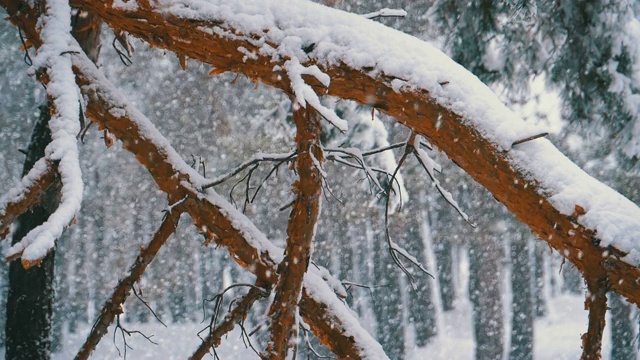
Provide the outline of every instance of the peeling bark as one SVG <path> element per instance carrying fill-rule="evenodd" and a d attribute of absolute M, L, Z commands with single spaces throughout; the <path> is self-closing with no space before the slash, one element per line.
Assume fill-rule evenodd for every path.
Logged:
<path fill-rule="evenodd" d="M 288 236 L 284 259 L 278 266 L 278 279 L 273 302 L 269 310 L 270 327 L 271 339 L 267 348 L 267 356 L 271 359 L 284 359 L 291 346 L 292 335 L 297 332 L 298 326 L 296 316 L 304 276 L 309 264 L 312 247 L 312 243 L 319 214 L 322 189 L 322 176 L 319 169 L 324 159 L 320 141 L 321 127 L 321 118 L 317 111 L 309 106 L 303 108 L 294 103 L 293 120 L 297 128 L 296 141 L 298 157 L 296 161 L 296 168 L 299 178 L 293 185 L 293 192 L 296 196 L 290 215 L 287 231 Z"/>

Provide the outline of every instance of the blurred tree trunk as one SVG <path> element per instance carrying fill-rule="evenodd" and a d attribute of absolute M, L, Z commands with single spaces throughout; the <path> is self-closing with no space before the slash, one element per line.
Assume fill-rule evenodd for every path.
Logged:
<path fill-rule="evenodd" d="M 526 230 L 520 233 L 516 232 L 510 245 L 512 269 L 511 274 L 512 294 L 512 306 L 510 360 L 533 360 L 533 315 L 534 311 L 533 294 L 532 290 L 533 286 L 533 274 L 531 260 L 533 243 L 529 240 L 528 235 Z"/>
<path fill-rule="evenodd" d="M 545 246 L 541 243 L 535 242 L 534 245 L 534 284 L 535 316 L 538 317 L 542 317 L 546 315 L 547 309 L 545 294 L 545 260 L 544 252 Z"/>
<path fill-rule="evenodd" d="M 562 290 L 576 295 L 582 294 L 584 290 L 584 281 L 579 271 L 576 267 L 571 264 L 566 264 L 566 262 L 562 268 L 562 275 L 563 283 Z"/>
<path fill-rule="evenodd" d="M 438 241 L 434 247 L 434 250 L 437 261 L 437 274 L 440 286 L 440 294 L 442 301 L 442 305 L 443 311 L 450 311 L 454 309 L 455 289 L 453 279 L 453 249 L 450 240 L 440 236 Z"/>
<path fill-rule="evenodd" d="M 432 295 L 432 290 L 433 280 L 426 274 L 418 270 L 412 266 L 409 270 L 413 272 L 415 279 L 415 290 L 409 290 L 409 319 L 413 323 L 415 330 L 415 344 L 419 347 L 423 347 L 427 345 L 430 339 L 437 335 L 436 318 L 436 311 Z M 420 213 L 419 209 L 411 208 L 411 205 L 418 203 L 415 201 L 408 204 L 407 212 L 414 216 L 407 216 L 410 214 L 404 214 L 407 222 L 404 228 L 405 234 L 405 249 L 414 256 L 426 267 L 427 263 L 424 240 L 422 234 L 420 221 L 429 221 L 418 215 Z"/>
<path fill-rule="evenodd" d="M 405 339 L 403 325 L 403 308 L 399 277 L 401 272 L 393 262 L 389 253 L 384 231 L 384 222 L 380 219 L 380 215 L 374 213 L 371 217 L 376 217 L 373 224 L 374 258 L 374 267 L 373 271 L 374 279 L 374 286 L 373 297 L 375 318 L 376 318 L 377 340 L 382 346 L 388 356 L 392 359 L 404 359 L 404 345 Z"/>
<path fill-rule="evenodd" d="M 611 359 L 616 360 L 636 360 L 637 356 L 636 344 L 634 342 L 634 333 L 631 312 L 631 306 L 619 295 L 615 293 L 610 293 L 611 327 L 612 346 L 611 347 Z"/>
<path fill-rule="evenodd" d="M 503 341 L 504 336 L 501 289 L 503 250 L 496 234 L 492 231 L 488 233 L 481 233 L 474 239 L 470 240 L 469 257 L 470 274 L 469 285 L 469 294 L 472 306 L 473 322 L 473 331 L 475 339 L 475 359 L 482 360 L 502 360 L 504 346 Z"/>

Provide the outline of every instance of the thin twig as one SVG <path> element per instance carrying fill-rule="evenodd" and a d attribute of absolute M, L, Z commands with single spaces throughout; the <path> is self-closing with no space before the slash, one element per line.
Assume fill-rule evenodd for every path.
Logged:
<path fill-rule="evenodd" d="M 157 321 L 161 324 L 167 329 L 167 325 L 162 321 L 158 315 L 151 307 L 148 303 L 148 302 L 144 300 L 141 296 L 141 290 L 139 294 L 135 287 L 136 286 L 132 286 L 132 291 L 133 293 L 140 302 L 150 311 Z"/>
<path fill-rule="evenodd" d="M 113 336 L 113 341 L 116 348 L 119 356 L 126 360 L 127 353 L 127 349 L 134 349 L 126 342 L 126 336 L 130 337 L 135 334 L 139 335 L 141 336 L 154 345 L 158 345 L 159 344 L 150 339 L 154 336 L 152 335 L 148 336 L 140 331 L 136 330 L 129 330 L 122 326 L 120 318 L 120 314 L 118 314 L 116 318 L 116 325 Z M 123 344 L 123 355 L 120 350 L 121 349 L 117 346 L 116 337 L 118 331 L 121 333 Z"/>
<path fill-rule="evenodd" d="M 203 186 L 202 188 L 205 189 L 218 185 L 228 180 L 241 172 L 249 167 L 266 161 L 279 162 L 283 162 L 290 161 L 297 157 L 297 153 L 295 151 L 285 154 L 272 154 L 268 155 L 262 154 L 256 154 L 250 159 L 244 162 L 229 172 L 218 177 L 214 179 L 209 183 Z"/>
<path fill-rule="evenodd" d="M 512 147 L 520 144 L 534 140 L 539 138 L 544 137 L 548 135 L 548 132 L 545 132 L 535 135 L 519 140 L 515 141 L 512 143 Z"/>

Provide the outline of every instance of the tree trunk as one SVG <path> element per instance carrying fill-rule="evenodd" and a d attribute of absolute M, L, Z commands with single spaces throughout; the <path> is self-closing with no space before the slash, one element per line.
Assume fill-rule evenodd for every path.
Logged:
<path fill-rule="evenodd" d="M 453 258 L 452 253 L 453 249 L 450 241 L 441 236 L 434 248 L 437 261 L 437 274 L 440 286 L 440 294 L 442 301 L 442 305 L 443 311 L 450 311 L 454 309 L 455 292 L 455 288 L 453 280 Z"/>
<path fill-rule="evenodd" d="M 432 292 L 433 280 L 426 274 L 415 271 L 415 267 L 413 267 L 415 280 L 415 290 L 409 290 L 409 319 L 413 323 L 415 330 L 415 346 L 422 347 L 426 346 L 429 340 L 437 334 L 436 319 L 436 311 L 432 296 Z M 418 216 L 406 216 L 409 221 L 408 226 L 405 227 L 406 234 L 405 243 L 405 249 L 419 260 L 425 266 L 427 266 L 424 241 L 422 237 L 420 222 L 422 217 Z M 420 213 L 418 209 L 412 209 L 411 213 L 415 215 Z"/>
<path fill-rule="evenodd" d="M 12 262 L 9 267 L 9 287 L 6 311 L 7 315 L 6 332 L 6 360 L 49 359 L 51 350 L 51 323 L 54 291 L 53 287 L 55 251 L 51 251 L 43 260 L 40 266 L 24 269 L 20 262 Z M 12 240 L 12 244 L 19 242 L 29 231 L 45 222 L 58 204 L 59 179 L 55 185 L 46 191 L 40 204 L 20 216 Z M 37 160 L 44 156 L 44 150 L 51 140 L 51 136 L 47 121 L 51 118 L 49 105 L 40 107 L 41 112 L 33 131 L 23 170 L 23 176 L 31 169 Z"/>
<path fill-rule="evenodd" d="M 404 359 L 404 330 L 402 326 L 403 316 L 402 295 L 401 295 L 399 278 L 401 271 L 397 269 L 390 256 L 385 239 L 384 226 L 378 218 L 377 225 L 372 226 L 379 231 L 374 231 L 374 267 L 373 272 L 374 276 L 373 307 L 376 321 L 377 339 L 390 359 Z"/>
<path fill-rule="evenodd" d="M 612 339 L 611 354 L 611 359 L 616 360 L 636 360 L 637 356 L 636 343 L 635 345 L 633 326 L 631 316 L 631 306 L 619 295 L 615 293 L 610 293 L 611 325 L 611 335 Z"/>
<path fill-rule="evenodd" d="M 544 248 L 541 243 L 536 243 L 534 246 L 534 264 L 535 272 L 534 274 L 535 278 L 534 282 L 535 315 L 537 317 L 542 317 L 546 315 L 547 307 L 545 293 L 545 263 Z"/>
<path fill-rule="evenodd" d="M 492 234 L 480 234 L 478 238 L 474 239 L 470 242 L 469 257 L 470 272 L 469 287 L 469 295 L 472 303 L 473 325 L 473 330 L 475 337 L 475 359 L 482 360 L 501 360 L 503 355 L 503 320 L 501 294 L 501 269 L 502 251 L 497 237 Z"/>
<path fill-rule="evenodd" d="M 532 252 L 530 247 L 534 245 L 528 238 L 526 234 L 516 234 L 511 243 L 511 261 L 512 267 L 511 276 L 512 292 L 513 296 L 512 303 L 512 320 L 510 356 L 510 360 L 529 360 L 533 359 L 533 296 L 532 290 L 533 286 L 533 277 L 531 263 Z"/>

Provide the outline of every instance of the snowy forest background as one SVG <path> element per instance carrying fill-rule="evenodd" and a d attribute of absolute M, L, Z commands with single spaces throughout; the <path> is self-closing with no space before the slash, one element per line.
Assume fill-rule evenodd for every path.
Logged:
<path fill-rule="evenodd" d="M 366 328 L 374 333 L 392 359 L 408 358 L 515 359 L 576 358 L 580 352 L 580 334 L 586 331 L 587 312 L 582 310 L 585 287 L 578 272 L 534 236 L 485 191 L 442 155 L 435 155 L 443 168 L 440 179 L 476 226 L 470 226 L 442 199 L 417 162 L 409 161 L 401 170 L 404 187 L 402 207 L 392 214 L 390 228 L 395 240 L 426 264 L 434 279 L 412 268 L 415 285 L 392 263 L 385 244 L 384 204 L 372 194 L 362 173 L 329 161 L 325 167 L 333 194 L 325 194 L 312 261 L 326 267 L 350 289 L 347 300 Z M 331 1 L 344 10 L 364 14 L 384 8 L 405 9 L 407 17 L 376 20 L 435 44 L 491 86 L 522 117 L 547 127 L 552 141 L 576 163 L 638 204 L 640 200 L 640 4 L 633 1 L 446 1 Z M 111 46 L 113 34 L 105 28 L 100 62 L 104 71 L 157 126 L 185 158 L 211 177 L 225 173 L 256 153 L 288 153 L 294 144 L 289 101 L 286 95 L 233 74 L 208 76 L 209 67 L 191 61 L 183 72 L 176 57 L 134 41 L 137 50 L 126 67 Z M 107 150 L 101 131 L 89 130 L 80 148 L 85 192 L 82 214 L 58 244 L 54 341 L 57 358 L 72 357 L 113 286 L 154 232 L 167 203 L 147 173 L 117 144 Z M 159 320 L 134 296 L 126 303 L 124 320 L 129 329 L 141 329 L 160 345 L 154 345 L 139 338 L 128 339 L 130 358 L 185 358 L 198 342 L 197 332 L 212 313 L 213 302 L 205 302 L 233 283 L 253 282 L 223 250 L 202 246 L 202 237 L 185 220 L 136 288 L 155 311 Z M 26 145 L 44 99 L 43 88 L 27 75 L 18 30 L 5 21 L 0 26 L 0 194 L 20 179 Z M 288 212 L 281 210 L 289 201 L 292 173 L 285 163 L 261 188 L 253 203 L 245 204 L 245 172 L 215 189 L 232 200 L 278 245 L 284 244 Z M 343 102 L 333 104 L 351 124 L 349 134 L 339 135 L 327 128 L 326 144 L 349 144 L 365 150 L 405 140 L 409 130 L 377 113 L 373 122 L 371 110 Z M 638 359 L 638 310 L 612 294 L 604 359 Z M 251 355 L 236 331 L 219 352 L 221 358 L 244 358 Z M 102 342 L 94 358 L 115 358 L 124 346 L 120 338 Z M 255 305 L 244 327 L 254 329 L 266 309 L 264 301 Z M 273 167 L 265 163 L 253 173 L 250 196 Z M 5 300 L 7 264 L 0 265 L 0 299 Z M 395 159 L 380 155 L 374 161 L 393 168 Z M 234 297 L 234 289 L 224 296 L 223 310 Z M 251 341 L 264 341 L 259 330 Z M 0 328 L 4 329 L 5 312 L 1 311 Z"/>

